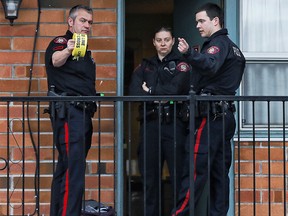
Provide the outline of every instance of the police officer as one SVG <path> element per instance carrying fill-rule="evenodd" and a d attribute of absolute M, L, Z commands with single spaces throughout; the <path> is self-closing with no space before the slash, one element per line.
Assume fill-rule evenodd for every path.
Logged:
<path fill-rule="evenodd" d="M 51 190 L 51 196 L 50 215 L 57 216 L 79 216 L 81 212 L 82 197 L 84 189 L 86 156 L 91 145 L 92 129 L 92 117 L 96 109 L 95 103 L 72 102 L 62 103 L 55 103 L 56 110 L 49 110 L 56 115 L 51 116 L 54 136 L 58 153 L 58 160 L 56 169 L 53 178 Z M 46 50 L 45 59 L 45 63 L 49 88 L 53 87 L 50 91 L 53 95 L 92 96 L 96 96 L 95 83 L 95 64 L 91 56 L 91 52 L 87 51 L 84 57 L 75 58 L 71 55 L 75 45 L 75 40 L 72 39 L 73 33 L 88 34 L 91 29 L 93 13 L 91 8 L 82 5 L 78 5 L 70 9 L 68 20 L 68 29 L 65 35 L 54 38 L 50 43 Z"/>
<path fill-rule="evenodd" d="M 194 87 L 194 91 L 199 95 L 235 95 L 241 81 L 245 66 L 245 58 L 239 49 L 228 37 L 227 29 L 223 28 L 223 21 L 224 17 L 222 9 L 217 4 L 207 3 L 197 10 L 196 15 L 197 29 L 199 30 L 201 37 L 207 38 L 202 47 L 200 53 L 190 48 L 187 42 L 183 38 L 179 38 L 178 50 L 183 53 L 187 60 L 192 66 L 192 83 Z M 194 157 L 195 167 L 194 173 L 195 201 L 196 208 L 209 174 L 210 184 L 210 190 L 209 215 L 214 216 L 222 216 L 226 215 L 229 207 L 229 169 L 231 165 L 231 146 L 230 141 L 235 133 L 235 120 L 233 112 L 235 111 L 233 104 L 226 101 L 211 103 L 210 111 L 204 108 L 199 110 L 199 117 L 195 117 L 195 126 L 196 130 L 195 137 L 195 145 L 194 149 L 195 155 L 190 157 Z M 186 167 L 178 202 L 177 208 L 173 210 L 173 215 L 189 215 L 189 189 L 190 185 L 189 181 L 189 152 L 185 162 Z M 187 146 L 191 141 L 187 139 Z"/>
<path fill-rule="evenodd" d="M 174 123 L 174 106 L 167 102 L 162 103 L 152 102 L 148 102 L 146 112 L 144 112 L 144 105 L 140 106 L 140 110 L 139 114 L 140 120 L 140 141 L 138 151 L 138 156 L 139 168 L 145 188 L 146 200 L 145 199 L 146 209 L 146 216 L 159 216 L 159 200 L 161 197 L 159 193 L 159 179 L 161 179 L 162 168 L 165 159 L 167 163 L 172 183 L 172 188 L 179 188 L 182 168 L 182 160 L 184 152 L 184 142 L 186 134 L 187 123 L 178 117 Z M 135 70 L 132 76 L 129 88 L 130 95 L 148 96 L 149 95 L 184 95 L 189 93 L 189 78 L 190 66 L 185 62 L 175 53 L 172 50 L 175 40 L 172 34 L 171 28 L 165 27 L 161 27 L 154 33 L 153 44 L 157 52 L 155 56 L 147 59 L 143 59 L 141 64 Z M 159 128 L 159 119 L 158 112 L 161 112 L 161 125 Z M 181 105 L 177 104 L 177 113 L 180 108 Z M 173 146 L 176 140 L 176 147 Z M 173 156 L 175 152 L 176 158 Z M 159 171 L 159 163 L 161 167 Z M 146 117 L 146 123 L 144 120 Z M 174 174 L 175 170 L 176 176 Z"/>

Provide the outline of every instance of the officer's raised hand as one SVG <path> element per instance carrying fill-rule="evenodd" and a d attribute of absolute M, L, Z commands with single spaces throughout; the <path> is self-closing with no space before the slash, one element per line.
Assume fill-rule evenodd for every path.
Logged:
<path fill-rule="evenodd" d="M 186 54 L 189 49 L 189 45 L 184 38 L 178 38 L 178 48 L 179 52 L 183 54 L 184 54 L 185 52 Z"/>

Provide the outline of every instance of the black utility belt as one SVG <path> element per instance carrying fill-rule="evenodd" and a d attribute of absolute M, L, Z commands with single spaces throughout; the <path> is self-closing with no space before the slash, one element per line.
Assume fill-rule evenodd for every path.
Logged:
<path fill-rule="evenodd" d="M 55 116 L 55 112 L 59 118 L 65 118 L 66 114 L 66 109 L 67 109 L 69 105 L 73 105 L 76 109 L 83 110 L 92 117 L 93 117 L 95 112 L 97 111 L 97 107 L 96 102 L 92 101 L 70 101 L 72 102 L 66 101 L 58 101 L 54 103 L 53 103 L 50 104 L 49 112 L 51 116 Z M 54 89 L 52 89 L 48 91 L 48 96 L 54 96 L 58 97 L 67 96 L 80 96 L 78 95 L 72 95 L 68 93 L 64 92 L 60 93 L 54 91 Z M 51 104 L 53 105 L 52 107 Z"/>
<path fill-rule="evenodd" d="M 92 114 L 93 112 L 93 114 L 97 111 L 97 107 L 96 102 L 92 102 L 80 101 L 71 101 L 70 104 L 74 106 L 76 108 L 82 110 L 84 110 Z"/>
<path fill-rule="evenodd" d="M 217 102 L 211 102 L 212 106 L 212 109 L 214 104 L 215 108 L 215 111 L 220 113 L 223 112 L 227 111 L 228 110 L 234 112 L 236 111 L 236 107 L 234 103 L 229 101 L 221 101 Z"/>
<path fill-rule="evenodd" d="M 94 114 L 97 110 L 97 107 L 96 102 L 92 101 L 72 101 L 69 103 L 75 107 L 75 108 L 87 111 L 87 112 L 92 113 Z M 81 96 L 79 95 L 67 92 L 62 92 L 60 93 L 55 93 L 55 95 L 57 95 L 61 97 L 62 96 Z"/>
<path fill-rule="evenodd" d="M 174 110 L 175 107 L 177 109 L 175 110 L 181 109 L 182 105 L 183 104 L 178 103 L 175 105 L 176 104 L 171 104 L 168 102 L 169 103 L 165 102 L 166 103 L 162 102 L 158 102 L 160 103 L 155 102 L 151 105 L 147 106 L 147 109 L 161 110 L 165 109 Z"/>
<path fill-rule="evenodd" d="M 236 110 L 235 104 L 233 102 L 229 101 L 211 101 L 213 102 L 205 101 L 201 101 L 197 104 L 198 106 L 196 109 L 196 116 L 200 116 L 203 117 L 208 115 L 209 114 L 216 115 L 220 115 L 225 113 L 228 111 L 235 112 Z"/>
<path fill-rule="evenodd" d="M 183 110 L 184 107 L 183 104 L 176 104 L 176 106 L 173 104 L 166 103 L 164 104 L 161 103 L 161 105 L 156 103 L 152 106 L 148 106 L 146 111 L 145 114 L 147 120 L 154 120 L 160 118 L 161 118 L 161 121 L 167 123 L 171 123 L 173 120 L 175 114 L 176 116 L 176 117 L 181 119 L 186 122 L 187 120 L 185 119 L 187 119 L 186 115 L 184 116 L 187 112 L 187 109 Z M 142 121 L 144 116 L 144 112 L 145 111 L 141 110 L 137 119 L 140 121 Z"/>

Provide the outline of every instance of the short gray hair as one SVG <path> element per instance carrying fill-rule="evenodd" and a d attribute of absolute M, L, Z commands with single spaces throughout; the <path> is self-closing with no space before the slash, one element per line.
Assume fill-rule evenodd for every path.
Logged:
<path fill-rule="evenodd" d="M 89 7 L 84 5 L 77 5 L 73 7 L 72 7 L 69 12 L 69 17 L 73 19 L 74 21 L 76 18 L 77 14 L 76 14 L 78 10 L 82 9 L 86 11 L 90 14 L 93 14 L 93 12 L 92 8 Z"/>

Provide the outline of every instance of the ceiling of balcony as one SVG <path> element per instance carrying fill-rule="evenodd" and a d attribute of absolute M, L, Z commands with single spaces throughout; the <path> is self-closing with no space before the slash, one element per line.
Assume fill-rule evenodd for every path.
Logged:
<path fill-rule="evenodd" d="M 171 14 L 173 11 L 173 1 L 175 0 L 126 0 L 125 5 L 126 13 L 135 14 L 159 14 L 157 13 L 166 14 Z M 89 5 L 89 0 L 40 0 L 41 4 L 41 7 L 46 8 L 69 8 L 77 4 L 80 4 Z"/>
<path fill-rule="evenodd" d="M 78 4 L 89 5 L 89 0 L 40 0 L 41 7 L 44 8 L 70 8 Z"/>
<path fill-rule="evenodd" d="M 125 1 L 126 13 L 147 14 L 155 14 L 160 13 L 165 14 L 169 14 L 173 13 L 173 1 L 175 0 L 127 0 Z"/>

